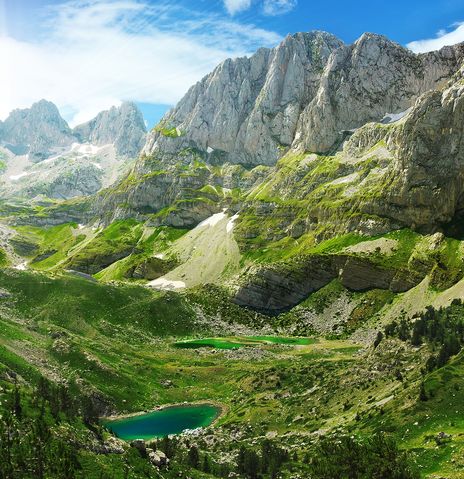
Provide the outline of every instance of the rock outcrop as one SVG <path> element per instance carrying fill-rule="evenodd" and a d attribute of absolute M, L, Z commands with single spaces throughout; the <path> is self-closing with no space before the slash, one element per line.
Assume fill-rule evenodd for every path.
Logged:
<path fill-rule="evenodd" d="M 318 290 L 337 277 L 338 268 L 331 257 L 313 256 L 289 265 L 272 265 L 268 267 L 258 267 L 247 273 L 244 281 L 238 288 L 234 298 L 236 304 L 267 313 L 274 314 L 290 309 L 301 302 L 313 292 Z"/>
<path fill-rule="evenodd" d="M 429 271 L 417 272 L 406 268 L 398 268 L 382 266 L 377 264 L 368 258 L 339 254 L 341 255 L 311 255 L 294 260 L 288 263 L 277 263 L 267 266 L 255 267 L 246 273 L 237 286 L 234 298 L 234 303 L 268 314 L 278 314 L 284 311 L 289 310 L 300 303 L 312 293 L 327 285 L 337 278 L 346 289 L 353 291 L 365 291 L 373 289 L 379 289 L 390 290 L 395 293 L 405 292 L 420 283 Z"/>

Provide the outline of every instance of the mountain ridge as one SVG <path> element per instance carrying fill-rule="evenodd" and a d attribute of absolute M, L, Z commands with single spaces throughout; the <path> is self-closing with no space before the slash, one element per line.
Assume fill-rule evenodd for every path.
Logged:
<path fill-rule="evenodd" d="M 459 70 L 464 59 L 464 43 L 425 54 L 416 54 L 380 35 L 366 33 L 351 45 L 345 45 L 334 36 L 323 32 L 291 34 L 275 49 L 261 49 L 251 57 L 225 61 L 190 89 L 184 97 L 149 134 L 141 156 L 131 173 L 114 188 L 102 192 L 95 204 L 94 214 L 110 222 L 114 219 L 155 215 L 158 223 L 172 225 L 181 224 L 179 217 L 185 218 L 184 225 L 193 226 L 224 207 L 235 209 L 266 203 L 277 211 L 284 208 L 281 201 L 251 201 L 245 192 L 279 170 L 279 162 L 299 155 L 312 154 L 324 158 L 344 156 L 342 170 L 354 172 L 355 167 L 347 165 L 357 161 L 378 143 L 385 174 L 393 175 L 392 164 L 399 165 L 407 154 L 409 137 L 398 135 L 384 147 L 380 144 L 388 139 L 387 130 L 401 130 L 401 124 L 424 94 L 430 91 L 443 91 Z M 335 233 L 343 233 L 368 224 L 367 215 L 373 216 L 375 225 L 370 230 L 387 231 L 400 225 L 421 228 L 426 217 L 420 220 L 420 204 L 403 222 L 389 201 L 383 203 L 376 196 L 399 195 L 391 190 L 386 176 L 386 188 L 380 189 L 381 178 L 376 179 L 375 196 L 365 190 L 355 203 L 343 199 L 345 210 L 356 208 L 364 212 L 358 223 L 348 217 Z M 294 207 L 288 207 L 289 228 L 305 233 L 312 227 L 310 219 L 333 216 L 319 206 L 322 197 L 310 201 L 312 211 L 296 213 Z M 213 198 L 203 193 L 210 186 L 243 193 L 242 202 L 230 197 Z M 193 204 L 204 213 L 189 219 L 189 209 Z M 443 223 L 438 212 L 431 230 Z M 327 162 L 327 168 L 335 169 L 338 159 Z M 180 175 L 182 168 L 195 173 L 194 178 L 187 173 Z M 276 198 L 282 198 L 282 191 L 275 191 Z M 252 236 L 254 232 L 246 231 L 245 235 Z M 401 139 L 403 146 L 395 146 Z"/>
<path fill-rule="evenodd" d="M 127 171 L 130 162 L 137 157 L 145 142 L 146 130 L 142 114 L 134 102 L 127 102 L 100 113 L 90 121 L 71 129 L 61 117 L 57 107 L 44 99 L 32 105 L 29 109 L 15 110 L 0 127 L 0 154 L 2 158 L 1 191 L 2 197 L 34 198 L 39 195 L 61 200 L 78 196 L 88 196 L 113 183 Z"/>
<path fill-rule="evenodd" d="M 122 156 L 136 157 L 142 147 L 146 129 L 142 114 L 134 102 L 124 102 L 118 107 L 114 106 L 107 110 L 101 112 L 94 118 L 73 128 L 62 118 L 56 105 L 48 100 L 43 99 L 35 103 L 29 108 L 13 110 L 4 122 L 0 122 L 0 141 L 20 154 L 30 153 L 33 161 L 41 161 L 59 153 L 61 148 L 69 147 L 74 142 L 90 143 L 94 142 L 99 146 L 110 143 L 116 143 L 118 154 Z"/>
<path fill-rule="evenodd" d="M 351 45 L 346 45 L 334 36 L 325 32 L 289 34 L 275 49 L 260 49 L 251 57 L 225 61 L 190 89 L 177 106 L 166 115 L 162 121 L 180 129 L 179 137 L 165 136 L 163 130 L 156 130 L 150 134 L 144 151 L 148 154 L 159 151 L 168 154 L 186 147 L 196 147 L 203 151 L 210 149 L 217 150 L 224 154 L 222 160 L 249 165 L 274 164 L 289 147 L 300 147 L 313 152 L 325 152 L 332 148 L 341 130 L 349 130 L 373 120 L 378 120 L 388 112 L 398 113 L 411 105 L 407 101 L 430 89 L 444 78 L 448 78 L 457 71 L 464 56 L 464 45 L 445 47 L 440 51 L 417 55 L 383 36 L 369 33 L 364 34 Z M 370 108 L 358 104 L 359 110 L 324 111 L 334 100 L 329 97 L 337 74 L 341 75 L 342 95 L 353 101 L 358 90 L 343 90 L 343 79 L 349 82 L 357 81 L 367 94 L 376 95 Z M 396 89 L 416 89 L 403 99 L 398 91 L 388 93 L 388 85 L 396 84 Z M 335 124 L 319 124 L 321 116 L 333 120 Z M 325 130 L 327 138 L 317 138 L 318 130 Z M 245 65 L 250 76 L 242 81 L 243 69 Z M 392 73 L 392 69 L 402 65 L 402 71 Z M 350 65 L 355 76 L 350 79 Z M 423 69 L 416 76 L 414 68 Z M 379 78 L 378 73 L 382 73 L 386 79 Z M 422 80 L 414 77 L 424 75 Z M 267 141 L 259 140 L 264 135 Z M 379 89 L 385 98 L 378 94 Z M 209 129 L 205 133 L 205 124 Z"/>

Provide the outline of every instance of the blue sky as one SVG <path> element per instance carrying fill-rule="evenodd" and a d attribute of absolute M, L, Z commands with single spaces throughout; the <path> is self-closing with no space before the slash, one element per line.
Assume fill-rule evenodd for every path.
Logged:
<path fill-rule="evenodd" d="M 261 46 L 273 47 L 288 33 L 317 29 L 329 31 L 350 44 L 366 31 L 380 33 L 416 51 L 427 51 L 464 40 L 464 0 L 394 0 L 384 1 L 358 0 L 351 2 L 336 0 L 100 0 L 0 0 L 0 62 L 10 66 L 8 74 L 0 76 L 0 120 L 14 107 L 26 107 L 43 97 L 54 101 L 72 125 L 89 119 L 99 111 L 125 100 L 134 100 L 140 105 L 150 128 L 169 107 L 179 100 L 189 87 L 225 58 L 250 54 Z"/>

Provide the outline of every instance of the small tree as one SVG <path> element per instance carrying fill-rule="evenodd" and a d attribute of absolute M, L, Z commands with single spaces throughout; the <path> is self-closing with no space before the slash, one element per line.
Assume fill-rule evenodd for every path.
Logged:
<path fill-rule="evenodd" d="M 383 338 L 384 337 L 382 332 L 380 331 L 378 331 L 376 338 L 373 344 L 375 350 L 378 347 L 381 342 Z"/>
<path fill-rule="evenodd" d="M 22 414 L 21 397 L 18 385 L 16 379 L 15 382 L 13 396 L 13 413 L 19 421 L 20 419 L 21 421 Z"/>
<path fill-rule="evenodd" d="M 428 400 L 428 395 L 425 389 L 424 383 L 422 381 L 420 388 L 419 397 L 420 401 L 424 401 L 424 402 Z"/>
<path fill-rule="evenodd" d="M 192 467 L 196 469 L 198 469 L 200 464 L 200 458 L 198 448 L 194 445 L 192 445 L 189 450 L 187 460 L 188 464 Z"/>
<path fill-rule="evenodd" d="M 212 472 L 211 471 L 211 468 L 208 456 L 206 454 L 203 459 L 203 464 L 202 468 L 203 472 L 208 473 Z"/>

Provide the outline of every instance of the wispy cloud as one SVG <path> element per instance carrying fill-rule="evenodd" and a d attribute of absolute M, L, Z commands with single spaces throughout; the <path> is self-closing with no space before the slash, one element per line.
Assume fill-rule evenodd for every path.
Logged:
<path fill-rule="evenodd" d="M 423 53 L 436 50 L 448 45 L 453 45 L 464 41 L 464 22 L 459 22 L 453 25 L 453 29 L 451 31 L 441 30 L 437 33 L 435 38 L 419 40 L 412 42 L 407 45 L 408 48 L 417 53 Z"/>
<path fill-rule="evenodd" d="M 275 16 L 287 13 L 294 9 L 298 5 L 298 0 L 260 0 L 259 2 L 256 0 L 223 0 L 224 6 L 228 13 L 232 16 L 236 14 L 250 9 L 255 4 L 259 4 L 260 7 L 259 11 L 269 16 Z"/>
<path fill-rule="evenodd" d="M 5 118 L 13 108 L 29 106 L 32 102 L 45 98 L 55 102 L 73 124 L 87 120 L 101 110 L 125 100 L 133 100 L 148 103 L 174 104 L 192 85 L 224 59 L 249 54 L 261 46 L 272 46 L 280 42 L 280 36 L 274 32 L 258 28 L 250 24 L 239 23 L 213 13 L 201 13 L 174 6 L 171 2 L 150 3 L 140 0 L 74 0 L 49 8 L 44 23 L 44 33 L 38 41 L 20 41 L 10 36 L 0 36 L 0 63 L 8 66 L 8 73 L 0 75 L 0 118 Z"/>
<path fill-rule="evenodd" d="M 251 0 L 224 0 L 224 5 L 226 9 L 230 15 L 234 15 L 237 13 L 247 10 L 251 7 Z"/>
<path fill-rule="evenodd" d="M 297 0 L 264 0 L 263 10 L 266 15 L 272 16 L 281 15 L 287 13 L 292 10 L 297 6 Z"/>

